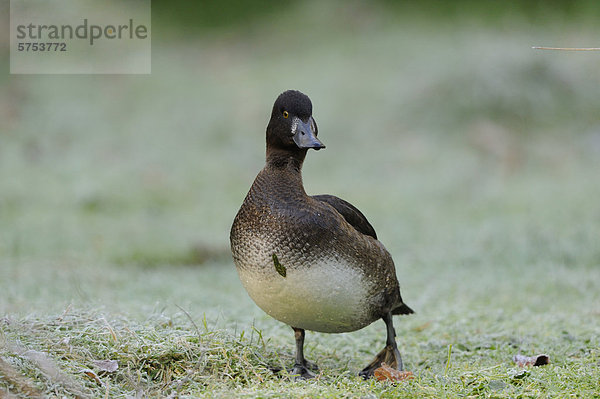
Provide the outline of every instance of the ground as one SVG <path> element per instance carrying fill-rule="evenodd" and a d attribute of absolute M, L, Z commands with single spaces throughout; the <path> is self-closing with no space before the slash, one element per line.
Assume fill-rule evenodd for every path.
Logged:
<path fill-rule="evenodd" d="M 434 29 L 406 20 L 400 25 L 373 10 L 368 14 L 353 10 L 342 16 L 359 27 L 346 35 L 326 35 L 316 27 L 303 40 L 285 31 L 287 20 L 274 27 L 279 36 L 257 27 L 235 37 L 154 42 L 152 77 L 79 77 L 13 76 L 2 81 L 0 136 L 0 390 L 22 396 L 160 397 L 518 397 L 597 397 L 600 384 L 600 218 L 598 172 L 600 165 L 600 120 L 597 115 L 598 55 L 538 53 L 529 47 L 558 42 L 565 29 L 534 26 L 499 29 L 476 24 L 441 24 Z M 249 186 L 264 161 L 264 131 L 275 96 L 287 88 L 299 89 L 311 96 L 321 138 L 328 149 L 308 154 L 303 177 L 308 194 L 330 193 L 349 200 L 367 216 L 395 260 L 404 298 L 417 314 L 394 318 L 400 351 L 414 379 L 394 384 L 357 378 L 357 374 L 385 344 L 383 321 L 353 333 L 331 335 L 307 332 L 305 355 L 321 367 L 315 381 L 296 381 L 271 369 L 290 367 L 293 361 L 293 331 L 257 309 L 241 286 L 228 251 L 228 229 Z M 520 368 L 512 360 L 513 356 L 543 354 L 550 357 L 549 366 Z M 329 20 L 335 12 L 311 2 L 294 15 Z M 598 32 L 570 27 L 569 42 L 588 42 Z M 297 49 L 303 49 L 303 66 L 296 66 Z"/>

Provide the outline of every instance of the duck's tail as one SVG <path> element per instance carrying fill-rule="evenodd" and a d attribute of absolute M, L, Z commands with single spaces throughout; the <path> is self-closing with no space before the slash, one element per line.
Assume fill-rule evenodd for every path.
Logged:
<path fill-rule="evenodd" d="M 395 315 L 399 315 L 410 314 L 415 313 L 410 307 L 403 303 L 401 303 L 401 304 L 393 309 L 392 310 L 392 314 Z"/>

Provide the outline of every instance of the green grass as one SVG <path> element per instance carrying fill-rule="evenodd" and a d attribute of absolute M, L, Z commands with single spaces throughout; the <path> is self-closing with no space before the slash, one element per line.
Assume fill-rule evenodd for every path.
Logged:
<path fill-rule="evenodd" d="M 570 24 L 528 26 L 511 20 L 489 26 L 474 20 L 440 24 L 388 14 L 382 9 L 355 3 L 343 9 L 315 1 L 282 14 L 280 21 L 173 42 L 154 37 L 152 76 L 11 76 L 2 80 L 0 122 L 0 393 L 22 396 L 159 397 L 513 397 L 597 397 L 600 384 L 600 218 L 598 174 L 600 167 L 600 139 L 598 54 L 539 53 L 528 48 L 535 44 L 593 45 L 599 36 L 597 26 Z M 290 328 L 266 316 L 245 294 L 228 254 L 228 229 L 264 157 L 264 131 L 274 97 L 286 88 L 299 88 L 311 96 L 325 151 L 309 153 L 303 174 L 308 193 L 331 193 L 347 199 L 364 212 L 395 259 L 404 297 L 417 314 L 395 319 L 400 351 L 416 379 L 396 384 L 360 380 L 356 375 L 385 343 L 384 325 L 380 321 L 356 333 L 331 335 L 307 332 L 306 357 L 320 365 L 320 373 L 315 381 L 296 381 L 270 370 L 292 365 L 294 337 Z M 516 354 L 549 354 L 549 366 L 521 369 L 510 360 Z M 285 29 L 298 21 L 311 21 L 301 33 Z M 102 371 L 102 360 L 118 361 L 117 371 Z"/>

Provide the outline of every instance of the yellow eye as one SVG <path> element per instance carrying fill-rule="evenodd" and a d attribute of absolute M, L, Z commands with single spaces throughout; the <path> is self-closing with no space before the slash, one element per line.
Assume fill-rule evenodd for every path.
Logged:
<path fill-rule="evenodd" d="M 288 118 L 289 116 L 289 115 L 288 111 L 283 111 L 283 116 L 284 118 Z"/>

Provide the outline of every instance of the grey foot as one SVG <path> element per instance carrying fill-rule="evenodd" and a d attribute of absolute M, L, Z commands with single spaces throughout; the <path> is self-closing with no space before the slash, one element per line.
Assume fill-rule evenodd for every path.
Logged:
<path fill-rule="evenodd" d="M 319 370 L 316 364 L 306 361 L 304 357 L 303 347 L 304 343 L 305 334 L 305 330 L 300 328 L 292 327 L 294 331 L 295 335 L 296 345 L 296 355 L 295 364 L 293 368 L 289 373 L 297 379 L 310 379 L 315 377 L 315 374 L 311 370 L 315 371 Z"/>
<path fill-rule="evenodd" d="M 298 364 L 297 364 L 295 365 L 294 365 L 293 369 L 289 371 L 289 374 L 293 376 L 296 379 L 311 379 L 315 377 L 315 374 L 310 370 L 309 369 L 308 365 L 306 366 Z M 311 369 L 316 370 L 316 365 L 312 364 L 311 365 L 315 367 Z"/>
<path fill-rule="evenodd" d="M 382 363 L 386 363 L 388 366 L 400 371 L 404 370 L 403 369 L 403 365 L 401 357 L 398 349 L 390 345 L 388 345 L 381 351 L 376 355 L 375 359 L 358 374 L 365 379 L 371 378 L 374 374 L 375 370 L 381 367 Z"/>

